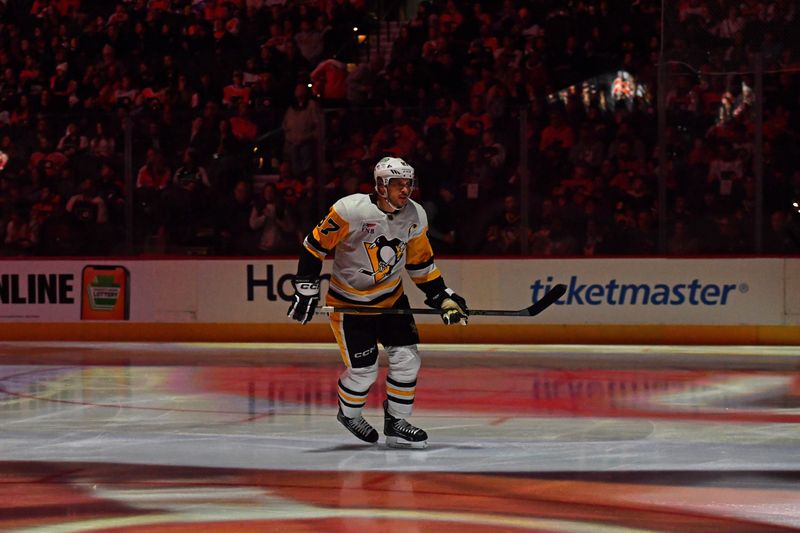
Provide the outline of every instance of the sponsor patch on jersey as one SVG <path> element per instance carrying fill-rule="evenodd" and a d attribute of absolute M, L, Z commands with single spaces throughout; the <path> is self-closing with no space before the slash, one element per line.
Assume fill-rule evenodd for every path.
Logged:
<path fill-rule="evenodd" d="M 370 234 L 374 234 L 376 226 L 379 224 L 375 223 L 370 223 L 364 222 L 366 223 L 362 223 L 361 230 L 361 232 L 364 232 Z"/>

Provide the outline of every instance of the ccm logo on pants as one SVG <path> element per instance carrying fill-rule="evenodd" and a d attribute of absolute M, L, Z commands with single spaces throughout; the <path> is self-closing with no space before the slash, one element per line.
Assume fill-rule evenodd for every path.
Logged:
<path fill-rule="evenodd" d="M 359 358 L 371 355 L 374 351 L 376 347 L 372 347 L 364 351 L 352 354 L 352 356 L 355 360 L 355 358 Z"/>

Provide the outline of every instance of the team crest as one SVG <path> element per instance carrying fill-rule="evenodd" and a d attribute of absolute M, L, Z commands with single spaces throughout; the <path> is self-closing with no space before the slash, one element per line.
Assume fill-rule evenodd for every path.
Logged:
<path fill-rule="evenodd" d="M 396 238 L 389 241 L 384 235 L 381 235 L 372 242 L 365 242 L 364 245 L 371 264 L 372 270 L 364 269 L 360 269 L 360 273 L 372 275 L 377 284 L 391 274 L 392 270 L 399 262 L 405 251 L 406 243 Z"/>

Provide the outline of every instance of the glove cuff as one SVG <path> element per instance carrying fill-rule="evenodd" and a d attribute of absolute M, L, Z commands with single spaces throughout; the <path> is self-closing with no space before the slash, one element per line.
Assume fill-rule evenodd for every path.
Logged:
<path fill-rule="evenodd" d="M 308 276 L 296 276 L 293 281 L 295 292 L 303 296 L 309 297 L 318 296 L 320 291 L 320 278 Z"/>
<path fill-rule="evenodd" d="M 455 294 L 453 290 L 446 287 L 444 289 L 436 293 L 425 300 L 425 304 L 432 308 L 437 309 L 442 309 L 442 303 L 452 295 Z"/>

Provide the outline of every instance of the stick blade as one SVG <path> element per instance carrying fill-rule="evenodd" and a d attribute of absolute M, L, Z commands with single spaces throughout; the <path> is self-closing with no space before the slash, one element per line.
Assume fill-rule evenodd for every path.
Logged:
<path fill-rule="evenodd" d="M 567 286 L 563 284 L 557 284 L 540 299 L 526 309 L 528 315 L 531 316 L 537 315 L 554 303 L 562 296 L 566 293 Z"/>

